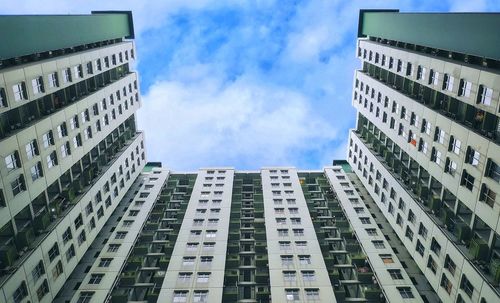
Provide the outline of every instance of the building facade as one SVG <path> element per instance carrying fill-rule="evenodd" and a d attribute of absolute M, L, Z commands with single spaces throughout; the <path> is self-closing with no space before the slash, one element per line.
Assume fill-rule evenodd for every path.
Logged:
<path fill-rule="evenodd" d="M 360 11 L 357 53 L 363 67 L 354 74 L 353 104 L 358 112 L 356 129 L 350 131 L 347 161 L 341 160 L 321 170 L 298 170 L 292 167 L 269 167 L 254 171 L 240 171 L 230 167 L 204 168 L 196 172 L 175 172 L 145 160 L 144 135 L 136 129 L 135 112 L 141 107 L 137 75 L 130 66 L 135 58 L 133 26 L 131 12 L 94 12 L 90 15 L 68 16 L 0 16 L 0 37 L 11 44 L 0 44 L 0 187 L 0 302 L 258 302 L 498 302 L 500 289 L 500 207 L 495 194 L 500 190 L 499 146 L 500 45 L 499 14 L 401 14 L 396 11 Z M 23 40 L 16 38 L 22 30 Z"/>
<path fill-rule="evenodd" d="M 240 171 L 229 168 L 206 168 L 194 173 L 178 173 L 148 164 L 120 204 L 118 213 L 101 232 L 92 246 L 57 297 L 56 302 L 247 302 L 392 302 L 403 299 L 408 302 L 437 302 L 437 295 L 424 283 L 415 286 L 414 279 L 423 279 L 415 264 L 400 261 L 395 245 L 384 234 L 382 227 L 371 214 L 367 199 L 362 194 L 362 186 L 345 161 L 344 166 L 334 166 L 316 171 L 299 171 L 291 167 L 265 168 L 258 171 Z"/>
<path fill-rule="evenodd" d="M 500 14 L 403 14 L 396 11 L 360 11 L 357 56 L 362 63 L 362 68 L 354 73 L 353 105 L 358 112 L 356 129 L 349 134 L 348 161 L 363 184 L 442 302 L 498 302 L 500 298 L 500 204 L 496 194 L 500 192 L 500 147 L 499 105 L 500 81 L 500 38 L 494 29 L 500 26 Z"/>
<path fill-rule="evenodd" d="M 90 15 L 66 16 L 0 16 L 0 35 L 5 42 L 0 47 L 0 153 L 2 158 L 0 168 L 0 302 L 52 302 L 90 246 L 94 239 L 144 167 L 144 135 L 136 129 L 135 112 L 140 106 L 137 75 L 129 68 L 136 56 L 132 40 L 134 36 L 131 14 L 124 12 L 95 12 Z"/>

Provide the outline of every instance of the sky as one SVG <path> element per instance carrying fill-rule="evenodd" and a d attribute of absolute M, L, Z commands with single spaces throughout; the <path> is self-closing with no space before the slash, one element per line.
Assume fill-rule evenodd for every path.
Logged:
<path fill-rule="evenodd" d="M 0 14 L 87 14 L 94 10 L 132 10 L 136 36 L 137 61 L 135 67 L 138 72 L 143 107 L 137 112 L 139 129 L 144 130 L 148 161 L 161 161 L 168 169 L 193 171 L 201 167 L 226 166 L 242 169 L 258 169 L 265 166 L 293 166 L 303 169 L 318 169 L 346 156 L 348 131 L 355 126 L 356 114 L 351 104 L 353 73 L 361 64 L 355 57 L 355 50 L 359 8 L 381 8 L 398 9 L 402 12 L 435 12 L 500 11 L 500 0 L 407 0 L 403 1 L 333 0 L 286 1 L 174 0 L 153 1 L 121 0 L 58 1 L 50 0 L 0 0 Z"/>

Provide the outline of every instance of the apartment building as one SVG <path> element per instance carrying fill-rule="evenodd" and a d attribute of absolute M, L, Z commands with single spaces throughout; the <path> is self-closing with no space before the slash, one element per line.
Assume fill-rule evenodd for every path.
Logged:
<path fill-rule="evenodd" d="M 359 191 L 362 186 L 359 182 L 356 186 L 350 178 L 357 178 L 350 171 L 349 165 L 344 161 L 343 166 L 334 166 L 315 171 L 299 171 L 291 167 L 264 168 L 259 171 L 240 171 L 227 167 L 202 169 L 193 173 L 173 172 L 149 163 L 119 205 L 120 209 L 103 229 L 77 269 L 72 274 L 55 302 L 315 302 L 392 302 L 403 299 L 407 302 L 437 302 L 437 295 L 424 282 L 416 286 L 412 277 L 419 275 L 406 273 L 408 266 L 399 259 L 395 246 L 388 241 Z"/>
<path fill-rule="evenodd" d="M 357 127 L 349 133 L 348 162 L 402 242 L 442 302 L 498 302 L 500 298 L 500 203 L 496 194 L 500 192 L 500 147 L 499 105 L 500 85 L 500 38 L 496 30 L 500 25 L 500 15 L 496 13 L 437 14 L 403 13 L 396 11 L 368 11 L 360 11 L 357 54 L 363 66 L 355 72 L 352 104 L 357 110 Z"/>
<path fill-rule="evenodd" d="M 140 105 L 137 75 L 129 68 L 135 58 L 134 35 L 131 12 L 94 12 L 90 15 L 60 16 L 0 16 L 0 34 L 4 42 L 0 47 L 0 179 L 0 302 L 52 302 L 90 246 L 101 229 L 138 176 L 145 164 L 144 135 L 136 129 L 135 113 Z"/>

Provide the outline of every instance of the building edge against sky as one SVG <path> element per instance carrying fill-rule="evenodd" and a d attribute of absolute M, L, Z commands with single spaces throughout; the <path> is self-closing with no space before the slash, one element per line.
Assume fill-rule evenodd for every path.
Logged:
<path fill-rule="evenodd" d="M 9 302 L 39 301 L 44 302 L 52 301 L 85 253 L 104 224 L 145 165 L 143 134 L 136 130 L 135 112 L 140 106 L 137 74 L 130 70 L 130 64 L 135 58 L 133 25 L 130 12 L 96 12 L 91 15 L 59 16 L 0 16 L 0 34 L 5 41 L 0 47 L 0 151 L 3 160 L 0 166 L 0 301 Z"/>
<path fill-rule="evenodd" d="M 145 162 L 144 135 L 136 130 L 135 112 L 140 105 L 137 74 L 129 69 L 129 61 L 135 59 L 132 18 L 130 12 L 94 12 L 90 15 L 68 16 L 0 16 L 0 34 L 13 39 L 12 48 L 0 48 L 0 149 L 5 160 L 0 167 L 2 196 L 0 211 L 0 297 L 7 302 L 124 302 L 131 301 L 160 302 L 343 302 L 497 302 L 500 273 L 497 251 L 499 206 L 495 200 L 499 178 L 497 145 L 499 92 L 498 53 L 498 36 L 493 33 L 500 23 L 499 14 L 402 14 L 395 11 L 361 11 L 357 54 L 364 67 L 355 73 L 353 103 L 358 110 L 357 128 L 351 131 L 347 161 L 337 161 L 321 170 L 298 170 L 292 167 L 269 167 L 254 171 L 240 171 L 226 167 L 201 169 L 197 172 L 172 172 L 157 163 Z M 449 38 L 442 39 L 442 32 L 459 32 L 478 47 Z M 10 24 L 21 27 L 31 39 L 18 41 L 8 29 Z M 60 39 L 42 40 L 57 28 L 66 28 Z M 436 35 L 414 31 L 423 24 Z"/>
<path fill-rule="evenodd" d="M 348 161 L 428 280 L 443 302 L 498 302 L 500 275 L 500 205 L 496 196 L 500 191 L 500 147 L 499 105 L 500 81 L 500 38 L 494 30 L 500 26 L 500 15 L 496 13 L 432 14 L 404 13 L 377 11 L 360 11 L 357 56 L 362 62 L 362 69 L 355 72 L 353 95 L 353 104 L 358 111 L 357 128 L 349 133 Z"/>

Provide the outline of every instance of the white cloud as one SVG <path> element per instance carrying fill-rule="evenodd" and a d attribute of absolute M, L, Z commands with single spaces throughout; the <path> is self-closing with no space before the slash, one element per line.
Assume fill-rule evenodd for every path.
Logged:
<path fill-rule="evenodd" d="M 0 10 L 1 14 L 90 14 L 91 11 L 110 10 L 129 10 L 133 12 L 136 35 L 140 35 L 147 30 L 161 27 L 171 15 L 176 13 L 184 9 L 191 10 L 198 10 L 218 5 L 216 0 L 197 0 L 193 1 L 173 0 L 164 1 L 162 0 L 142 1 L 132 0 L 83 0 L 77 1 L 45 0 L 42 2 L 38 0 L 21 0 L 19 1 L 3 1 Z"/>
<path fill-rule="evenodd" d="M 166 159 L 164 163 L 166 167 L 177 169 L 191 169 L 203 166 L 234 166 L 235 162 L 239 163 L 237 168 L 258 168 L 268 165 L 289 165 L 297 162 L 299 155 L 309 149 L 314 150 L 326 141 L 330 141 L 336 138 L 337 131 L 324 120 L 312 118 L 310 102 L 305 96 L 285 88 L 267 86 L 255 84 L 251 80 L 243 78 L 225 85 L 208 77 L 200 80 L 186 83 L 178 82 L 159 82 L 153 85 L 151 89 L 143 98 L 143 104 L 148 104 L 139 111 L 139 127 L 148 130 L 146 134 L 146 145 L 153 148 L 148 150 L 148 159 Z"/>

